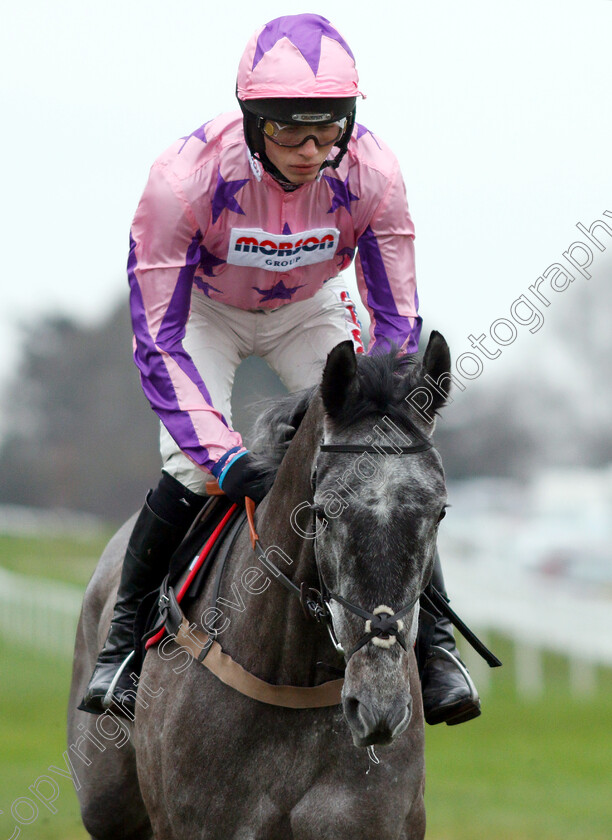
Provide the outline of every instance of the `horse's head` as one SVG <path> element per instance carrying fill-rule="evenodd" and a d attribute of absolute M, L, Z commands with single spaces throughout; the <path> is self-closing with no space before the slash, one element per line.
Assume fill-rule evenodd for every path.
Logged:
<path fill-rule="evenodd" d="M 334 632 L 348 659 L 343 694 L 343 709 L 357 746 L 390 742 L 409 725 L 412 712 L 409 671 L 418 624 L 418 597 L 431 575 L 439 521 L 443 518 L 447 498 L 441 458 L 431 444 L 434 412 L 443 405 L 449 380 L 450 354 L 442 335 L 433 333 L 421 364 L 390 356 L 356 359 L 350 341 L 338 345 L 329 356 L 322 380 L 321 393 L 325 410 L 323 446 L 316 460 L 314 508 L 317 519 L 316 553 L 326 590 L 339 597 L 330 599 Z M 426 396 L 428 416 L 414 407 L 425 403 L 414 395 Z M 339 444 L 362 448 L 367 451 L 342 451 Z M 392 616 L 402 611 L 403 615 L 394 620 Z"/>

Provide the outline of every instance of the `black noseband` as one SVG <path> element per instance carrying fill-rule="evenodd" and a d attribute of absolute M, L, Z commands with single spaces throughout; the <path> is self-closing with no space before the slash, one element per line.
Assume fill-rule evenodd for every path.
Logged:
<path fill-rule="evenodd" d="M 379 647 L 388 649 L 397 641 L 403 649 L 407 651 L 406 643 L 400 634 L 404 627 L 402 619 L 414 609 L 420 597 L 420 593 L 405 607 L 395 613 L 391 608 L 382 605 L 378 607 L 371 613 L 358 606 L 353 604 L 335 593 L 330 593 L 328 598 L 337 602 L 354 614 L 366 620 L 365 633 L 351 650 L 344 655 L 347 664 L 352 655 L 370 642 Z"/>

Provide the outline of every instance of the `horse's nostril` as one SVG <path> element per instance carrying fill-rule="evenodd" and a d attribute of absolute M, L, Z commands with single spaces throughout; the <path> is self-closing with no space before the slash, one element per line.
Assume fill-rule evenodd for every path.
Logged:
<path fill-rule="evenodd" d="M 350 696 L 344 699 L 344 710 L 345 716 L 350 725 L 356 729 L 368 732 L 376 725 L 374 717 L 367 706 L 356 697 Z"/>
<path fill-rule="evenodd" d="M 366 743 L 389 743 L 394 737 L 405 729 L 411 718 L 412 707 L 411 699 L 397 702 L 390 707 L 379 707 L 375 704 L 372 708 L 354 696 L 347 696 L 343 702 L 343 706 L 346 719 L 355 734 Z"/>
<path fill-rule="evenodd" d="M 344 709 L 346 717 L 350 720 L 354 720 L 358 717 L 359 707 L 360 704 L 358 698 L 348 696 L 344 701 Z"/>
<path fill-rule="evenodd" d="M 393 733 L 408 719 L 409 721 L 411 714 L 411 701 L 407 703 L 399 703 L 387 714 L 386 721 L 389 730 Z"/>

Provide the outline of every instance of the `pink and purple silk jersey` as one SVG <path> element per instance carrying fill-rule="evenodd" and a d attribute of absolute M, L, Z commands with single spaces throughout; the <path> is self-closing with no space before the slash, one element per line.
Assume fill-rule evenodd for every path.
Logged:
<path fill-rule="evenodd" d="M 393 342 L 408 353 L 417 351 L 420 326 L 414 268 L 414 232 L 398 162 L 389 149 L 365 127 L 356 125 L 346 155 L 338 170 L 324 169 L 317 180 L 288 192 L 250 156 L 244 139 L 242 117 L 238 112 L 220 116 L 175 143 L 155 162 L 132 225 L 128 266 L 136 359 L 147 399 L 183 452 L 197 464 L 217 475 L 233 456 L 243 451 L 241 438 L 214 407 L 202 377 L 182 345 L 193 292 L 244 310 L 273 309 L 311 297 L 330 279 L 349 266 L 355 256 L 359 292 L 371 318 L 369 352 L 384 351 Z"/>

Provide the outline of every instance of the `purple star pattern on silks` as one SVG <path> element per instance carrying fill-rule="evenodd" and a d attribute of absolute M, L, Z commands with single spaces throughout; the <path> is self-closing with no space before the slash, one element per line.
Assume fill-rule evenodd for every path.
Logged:
<path fill-rule="evenodd" d="M 210 121 L 207 121 L 206 123 L 195 130 L 190 134 L 181 138 L 185 141 L 177 153 L 179 154 L 182 152 L 186 144 L 191 137 L 194 137 L 200 140 L 205 144 L 208 142 L 205 132 L 206 127 Z"/>
<path fill-rule="evenodd" d="M 292 232 L 287 222 L 286 224 L 285 222 L 282 232 L 283 235 L 292 235 Z"/>
<path fill-rule="evenodd" d="M 306 284 L 299 285 L 295 287 L 287 288 L 281 278 L 270 290 L 261 289 L 257 287 L 251 287 L 257 292 L 262 295 L 260 302 L 264 302 L 276 299 L 283 300 L 290 300 L 297 290 Z"/>
<path fill-rule="evenodd" d="M 206 297 L 210 298 L 210 290 L 214 291 L 220 294 L 223 294 L 223 292 L 215 287 L 211 284 L 207 282 L 196 276 L 194 280 L 195 285 L 204 293 Z"/>
<path fill-rule="evenodd" d="M 341 269 L 347 268 L 350 264 L 353 258 L 355 253 L 355 248 L 345 247 L 336 252 L 336 256 L 340 258 L 338 265 Z"/>
<path fill-rule="evenodd" d="M 203 270 L 205 276 L 214 277 L 214 268 L 221 265 L 226 264 L 226 261 L 217 257 L 206 249 L 204 245 L 200 245 L 200 262 L 199 264 Z"/>
<path fill-rule="evenodd" d="M 354 57 L 348 45 L 340 35 L 326 19 L 321 16 L 310 14 L 284 16 L 274 20 L 265 27 L 259 36 L 256 47 L 252 68 L 254 69 L 265 54 L 273 48 L 278 41 L 285 37 L 298 49 L 310 67 L 315 77 L 318 71 L 321 53 L 321 41 L 323 35 L 340 44 L 352 59 Z"/>
<path fill-rule="evenodd" d="M 331 188 L 334 194 L 328 214 L 333 212 L 340 207 L 344 207 L 351 214 L 350 202 L 359 200 L 360 199 L 349 191 L 348 184 L 348 177 L 343 181 L 328 175 L 323 175 L 324 178 Z"/>
<path fill-rule="evenodd" d="M 212 218 L 213 224 L 217 221 L 222 211 L 227 209 L 245 216 L 244 212 L 234 197 L 236 193 L 248 183 L 249 179 L 241 179 L 230 181 L 225 181 L 222 176 L 219 168 L 217 182 L 212 201 Z"/>
<path fill-rule="evenodd" d="M 364 126 L 360 124 L 357 124 L 357 131 L 356 140 L 358 140 L 365 134 L 370 134 L 372 138 L 379 148 L 380 149 L 381 147 L 378 141 L 372 131 L 368 129 Z"/>

